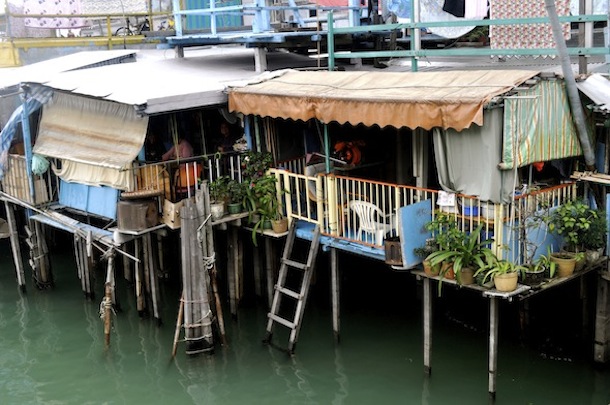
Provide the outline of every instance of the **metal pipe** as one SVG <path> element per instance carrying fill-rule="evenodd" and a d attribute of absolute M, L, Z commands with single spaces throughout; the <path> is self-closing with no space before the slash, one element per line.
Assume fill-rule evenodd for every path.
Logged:
<path fill-rule="evenodd" d="M 564 77 L 568 97 L 574 122 L 582 149 L 586 165 L 588 170 L 594 170 L 595 158 L 594 153 L 589 138 L 586 125 L 584 112 L 580 100 L 578 90 L 572 69 L 566 45 L 557 13 L 554 0 L 545 0 L 545 6 L 550 22 L 554 39 L 556 43 L 556 47 L 560 60 Z"/>

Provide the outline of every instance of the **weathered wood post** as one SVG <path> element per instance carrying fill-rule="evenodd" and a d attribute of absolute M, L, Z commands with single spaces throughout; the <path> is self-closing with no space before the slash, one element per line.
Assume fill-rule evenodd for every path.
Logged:
<path fill-rule="evenodd" d="M 594 353 L 594 361 L 598 363 L 606 363 L 610 357 L 609 353 L 610 331 L 610 273 L 607 262 L 598 280 L 596 309 L 595 326 Z"/>
<path fill-rule="evenodd" d="M 144 259 L 145 275 L 148 289 L 152 303 L 153 315 L 160 325 L 161 321 L 159 310 L 159 299 L 158 292 L 159 288 L 155 261 L 152 243 L 152 238 L 150 233 L 148 233 L 143 236 L 144 254 Z"/>
<path fill-rule="evenodd" d="M 139 260 L 134 263 L 135 289 L 136 295 L 136 305 L 139 316 L 143 316 L 146 309 L 146 302 L 144 292 L 143 277 L 144 279 L 143 270 L 144 265 L 142 262 L 141 250 L 140 247 L 141 243 L 139 238 L 134 239 L 134 256 L 139 259 Z"/>
<path fill-rule="evenodd" d="M 93 294 L 91 288 L 90 272 L 91 264 L 90 258 L 88 252 L 86 240 L 75 234 L 74 239 L 74 249 L 78 275 L 81 282 L 81 287 L 86 299 L 93 299 Z"/>
<path fill-rule="evenodd" d="M 181 237 L 182 267 L 184 299 L 184 325 L 187 354 L 195 354 L 213 350 L 212 315 L 208 293 L 208 276 L 207 269 L 204 264 L 201 246 L 197 236 L 198 229 L 203 220 L 192 201 L 187 200 L 185 204 L 181 209 Z"/>
<path fill-rule="evenodd" d="M 29 263 L 33 271 L 33 277 L 37 288 L 43 289 L 52 287 L 52 278 L 50 268 L 50 262 L 48 259 L 48 250 L 41 224 L 36 221 L 29 219 L 25 229 L 27 235 L 26 242 L 29 247 L 30 256 Z"/>
<path fill-rule="evenodd" d="M 198 237 L 200 237 L 201 246 L 203 251 L 205 267 L 208 269 L 211 288 L 214 295 L 216 315 L 215 319 L 217 323 L 222 346 L 227 344 L 223 313 L 217 283 L 217 272 L 215 256 L 214 234 L 212 226 L 208 219 L 211 211 L 210 206 L 210 201 L 209 188 L 205 186 L 196 193 L 196 203 L 198 212 L 201 218 L 205 218 L 204 223 L 199 231 Z"/>
<path fill-rule="evenodd" d="M 18 285 L 22 292 L 25 292 L 26 288 L 24 267 L 22 259 L 21 252 L 14 211 L 14 206 L 5 200 L 4 203 L 6 210 L 8 227 L 9 227 L 10 240 L 14 263 L 16 268 L 16 272 Z"/>
<path fill-rule="evenodd" d="M 339 342 L 340 338 L 340 309 L 339 302 L 340 292 L 339 271 L 338 254 L 336 248 L 330 248 L 331 262 L 331 285 L 332 307 L 333 329 L 336 342 Z"/>
<path fill-rule="evenodd" d="M 104 298 L 102 302 L 100 310 L 101 314 L 104 324 L 105 346 L 107 349 L 110 345 L 110 335 L 112 323 L 112 302 L 113 288 L 110 282 L 105 282 L 105 293 Z M 110 261 L 109 259 L 109 266 L 111 266 Z"/>

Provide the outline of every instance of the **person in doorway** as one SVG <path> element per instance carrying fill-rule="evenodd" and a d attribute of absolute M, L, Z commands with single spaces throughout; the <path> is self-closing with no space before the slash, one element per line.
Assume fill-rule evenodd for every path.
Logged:
<path fill-rule="evenodd" d="M 183 135 L 181 135 L 178 140 L 178 144 L 176 144 L 170 148 L 167 152 L 162 155 L 162 160 L 165 161 L 173 159 L 182 159 L 192 157 L 194 153 L 193 147 Z"/>
<path fill-rule="evenodd" d="M 236 140 L 232 133 L 231 129 L 228 123 L 223 121 L 220 125 L 219 131 L 220 133 L 220 138 L 217 145 L 217 151 L 223 153 L 235 151 L 234 150 L 233 146 Z"/>

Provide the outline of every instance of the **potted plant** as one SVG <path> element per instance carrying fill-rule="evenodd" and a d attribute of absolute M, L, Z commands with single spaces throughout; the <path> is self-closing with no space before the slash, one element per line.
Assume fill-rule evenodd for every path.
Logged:
<path fill-rule="evenodd" d="M 591 264 L 596 262 L 602 254 L 606 245 L 607 235 L 607 224 L 605 212 L 602 211 L 597 213 L 597 217 L 592 220 L 587 233 L 586 231 L 582 237 L 582 242 L 585 253 L 585 257 L 586 263 Z"/>
<path fill-rule="evenodd" d="M 227 187 L 229 198 L 229 202 L 227 205 L 227 209 L 230 214 L 237 214 L 241 212 L 243 208 L 243 203 L 246 197 L 246 184 L 239 181 L 235 179 L 230 179 Z"/>
<path fill-rule="evenodd" d="M 424 271 L 428 276 L 438 276 L 440 269 L 440 265 L 432 267 L 428 256 L 435 252 L 439 250 L 436 242 L 434 238 L 427 238 L 424 246 L 418 247 L 414 249 L 414 254 L 424 259 L 422 263 Z"/>
<path fill-rule="evenodd" d="M 214 220 L 221 219 L 225 212 L 226 203 L 229 195 L 228 189 L 229 181 L 230 180 L 228 176 L 220 176 L 214 180 L 209 183 L 210 197 L 210 208 L 213 221 Z"/>
<path fill-rule="evenodd" d="M 430 264 L 433 266 L 443 263 L 453 263 L 453 271 L 459 284 L 466 285 L 474 283 L 474 274 L 477 269 L 483 267 L 487 261 L 489 257 L 496 257 L 489 247 L 491 240 L 481 240 L 482 223 L 473 232 L 467 233 L 460 231 L 463 235 L 455 238 L 455 243 L 451 246 L 451 250 L 443 250 L 432 253 L 429 257 Z"/>
<path fill-rule="evenodd" d="M 498 259 L 487 255 L 485 265 L 479 268 L 475 274 L 475 278 L 479 274 L 484 274 L 482 281 L 483 284 L 489 280 L 493 280 L 496 290 L 503 292 L 509 292 L 514 291 L 517 287 L 518 283 L 519 273 L 524 274 L 526 267 L 505 259 Z"/>
<path fill-rule="evenodd" d="M 543 282 L 545 278 L 553 278 L 556 272 L 557 263 L 551 260 L 551 252 L 549 247 L 549 251 L 547 255 L 540 255 L 533 264 L 526 266 L 526 270 L 524 272 L 523 283 L 532 286 L 536 286 Z"/>
<path fill-rule="evenodd" d="M 248 189 L 246 197 L 247 204 L 251 213 L 251 218 L 257 217 L 250 221 L 254 223 L 252 234 L 253 243 L 256 245 L 256 234 L 259 230 L 272 228 L 274 221 L 276 224 L 276 232 L 284 232 L 287 228 L 287 222 L 285 223 L 283 228 L 278 228 L 278 222 L 282 222 L 287 221 L 284 217 L 282 206 L 278 197 L 277 178 L 272 175 L 265 175 L 252 181 Z"/>
<path fill-rule="evenodd" d="M 555 232 L 563 237 L 564 248 L 562 252 L 556 252 L 552 254 L 552 259 L 556 261 L 559 265 L 558 273 L 560 277 L 568 276 L 576 269 L 578 269 L 584 265 L 584 254 L 576 254 L 585 250 L 583 243 L 593 223 L 598 219 L 599 215 L 598 211 L 589 207 L 583 200 L 579 199 L 573 201 L 569 201 L 561 205 L 550 215 L 549 226 L 549 230 Z M 574 269 L 571 267 L 574 263 Z"/>

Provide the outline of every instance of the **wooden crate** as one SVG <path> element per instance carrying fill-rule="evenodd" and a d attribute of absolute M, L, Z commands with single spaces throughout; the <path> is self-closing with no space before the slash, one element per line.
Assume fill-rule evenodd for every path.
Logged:
<path fill-rule="evenodd" d="M 146 199 L 144 200 L 135 200 L 119 201 L 118 206 L 118 214 L 117 225 L 120 230 L 134 230 L 136 231 L 150 228 L 158 224 L 158 212 L 156 199 Z"/>

